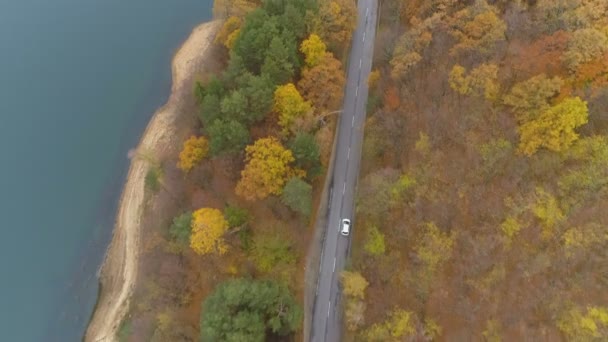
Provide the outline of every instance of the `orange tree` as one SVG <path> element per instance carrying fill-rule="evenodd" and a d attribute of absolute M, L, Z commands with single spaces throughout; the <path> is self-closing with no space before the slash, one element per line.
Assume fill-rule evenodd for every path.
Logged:
<path fill-rule="evenodd" d="M 236 187 L 236 194 L 248 200 L 264 199 L 272 194 L 276 195 L 280 195 L 285 184 L 290 177 L 304 177 L 304 172 L 291 166 L 295 159 L 291 151 L 287 149 L 274 137 L 258 139 L 254 144 L 246 147 L 246 165 L 244 169 L 241 173 L 241 178 Z"/>
<path fill-rule="evenodd" d="M 305 68 L 302 73 L 302 77 L 297 86 L 301 91 L 304 97 L 311 102 L 316 108 L 326 110 L 338 109 L 342 101 L 343 91 L 345 83 L 345 78 L 342 69 L 341 62 L 336 59 L 331 53 L 326 53 L 320 63 L 314 67 L 310 68 Z"/>

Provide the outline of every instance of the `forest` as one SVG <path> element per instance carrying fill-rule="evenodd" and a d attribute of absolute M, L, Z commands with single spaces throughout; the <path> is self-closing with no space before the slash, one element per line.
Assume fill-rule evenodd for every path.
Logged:
<path fill-rule="evenodd" d="M 222 21 L 209 63 L 215 71 L 201 76 L 192 86 L 191 124 L 179 152 L 150 162 L 145 184 L 147 200 L 144 218 L 144 233 L 140 272 L 129 313 L 122 323 L 117 337 L 121 341 L 291 341 L 301 339 L 303 308 L 304 269 L 309 241 L 314 229 L 314 217 L 332 147 L 336 117 L 327 115 L 341 106 L 345 78 L 343 64 L 355 24 L 356 3 L 348 0 L 313 1 L 309 0 L 215 0 L 213 17 Z"/>
<path fill-rule="evenodd" d="M 369 79 L 370 93 L 358 193 L 352 257 L 348 271 L 342 274 L 345 340 L 364 341 L 606 341 L 608 335 L 608 174 L 608 0 L 381 0 L 374 55 L 374 70 Z"/>

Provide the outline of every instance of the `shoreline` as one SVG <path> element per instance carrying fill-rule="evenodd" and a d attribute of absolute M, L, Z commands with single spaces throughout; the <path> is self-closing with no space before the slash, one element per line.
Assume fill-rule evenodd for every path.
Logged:
<path fill-rule="evenodd" d="M 187 97 L 192 92 L 194 80 L 204 64 L 216 33 L 222 21 L 214 20 L 199 25 L 193 29 L 190 35 L 177 51 L 172 59 L 172 81 L 171 94 L 166 104 L 158 109 L 148 124 L 133 155 L 119 204 L 112 238 L 99 273 L 100 286 L 98 300 L 85 334 L 84 341 L 113 341 L 123 319 L 129 309 L 130 300 L 137 278 L 139 258 L 140 236 L 143 211 L 146 198 L 144 182 L 149 166 L 146 160 L 148 156 L 159 160 L 163 154 L 176 147 L 177 129 L 175 122 L 178 117 L 184 114 L 182 108 Z M 144 159 L 137 156 L 145 155 Z"/>

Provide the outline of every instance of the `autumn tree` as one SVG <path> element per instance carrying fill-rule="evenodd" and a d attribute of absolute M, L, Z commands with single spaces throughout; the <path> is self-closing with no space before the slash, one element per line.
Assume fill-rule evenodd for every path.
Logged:
<path fill-rule="evenodd" d="M 230 50 L 233 46 L 237 36 L 238 36 L 242 22 L 241 18 L 235 16 L 231 16 L 227 18 L 222 27 L 218 32 L 214 41 L 223 45 Z"/>
<path fill-rule="evenodd" d="M 488 5 L 485 0 L 480 0 L 462 10 L 455 13 L 450 21 L 450 28 L 449 33 L 458 41 L 449 52 L 454 55 L 464 52 L 476 51 L 482 54 L 490 53 L 497 42 L 505 40 L 506 23 L 498 16 L 498 11 L 495 7 Z"/>
<path fill-rule="evenodd" d="M 370 226 L 368 230 L 366 241 L 364 246 L 364 250 L 369 254 L 373 256 L 384 254 L 386 249 L 385 244 L 385 237 L 383 233 L 379 231 L 379 229 L 375 226 Z"/>
<path fill-rule="evenodd" d="M 583 314 L 579 308 L 574 308 L 564 311 L 558 319 L 557 322 L 557 326 L 569 340 L 582 341 L 603 340 L 608 339 L 608 308 L 599 306 L 588 306 L 586 312 Z"/>
<path fill-rule="evenodd" d="M 588 122 L 588 111 L 586 102 L 577 97 L 567 99 L 541 113 L 538 118 L 525 122 L 519 125 L 518 129 L 520 136 L 520 141 L 519 150 L 526 155 L 533 155 L 539 148 L 543 147 L 556 152 L 563 151 L 572 145 L 573 142 L 578 139 L 578 135 L 574 129 Z"/>
<path fill-rule="evenodd" d="M 550 105 L 550 100 L 558 94 L 561 88 L 564 83 L 562 79 L 558 77 L 548 78 L 545 74 L 540 74 L 522 82 L 520 82 L 513 86 L 509 93 L 503 97 L 503 102 L 507 105 L 512 107 L 519 122 L 526 122 L 538 116 L 538 114 L 547 109 Z"/>
<path fill-rule="evenodd" d="M 250 219 L 250 214 L 246 209 L 233 205 L 227 205 L 224 210 L 224 215 L 227 221 L 230 228 L 240 227 L 248 223 Z"/>
<path fill-rule="evenodd" d="M 223 254 L 228 250 L 228 246 L 225 243 L 223 237 L 228 228 L 228 223 L 220 210 L 212 208 L 202 208 L 195 211 L 192 215 L 190 246 L 196 253 L 202 255 L 212 253 Z"/>
<path fill-rule="evenodd" d="M 358 272 L 342 271 L 340 274 L 340 280 L 346 300 L 345 314 L 347 326 L 349 330 L 354 331 L 364 323 L 365 305 L 364 301 L 365 297 L 365 291 L 369 284 L 365 278 Z"/>
<path fill-rule="evenodd" d="M 564 62 L 571 72 L 575 72 L 579 65 L 585 63 L 589 62 L 601 56 L 608 51 L 608 31 L 604 32 L 593 28 L 586 28 L 575 31 L 569 41 L 567 49 L 563 56 Z"/>
<path fill-rule="evenodd" d="M 304 54 L 305 58 L 305 62 L 307 67 L 314 67 L 320 63 L 323 59 L 326 53 L 326 46 L 319 36 L 313 33 L 305 40 L 301 43 L 300 47 L 300 51 Z"/>
<path fill-rule="evenodd" d="M 298 87 L 301 91 L 304 97 L 311 102 L 314 107 L 321 110 L 334 110 L 340 107 L 344 91 L 345 79 L 341 63 L 330 53 L 326 53 L 321 61 L 317 66 L 310 68 L 305 68 L 302 73 L 302 77 L 298 83 Z"/>
<path fill-rule="evenodd" d="M 275 282 L 267 280 L 233 279 L 220 284 L 204 301 L 202 305 L 200 327 L 200 341 L 241 341 L 262 342 L 268 340 L 271 334 L 281 336 L 285 336 L 293 332 L 299 327 L 302 317 L 302 311 L 294 297 L 286 287 Z"/>
<path fill-rule="evenodd" d="M 354 297 L 362 299 L 366 298 L 365 297 L 365 291 L 369 284 L 365 278 L 358 272 L 342 271 L 340 277 L 341 283 L 343 287 L 343 291 L 346 296 Z"/>
<path fill-rule="evenodd" d="M 343 47 L 350 41 L 353 32 L 356 26 L 356 20 L 357 14 L 355 2 L 351 0 L 332 0 L 321 2 L 315 24 L 316 27 L 313 29 L 324 41 L 337 48 Z"/>
<path fill-rule="evenodd" d="M 483 64 L 473 69 L 467 76 L 465 68 L 457 64 L 452 69 L 449 75 L 449 83 L 451 88 L 460 94 L 465 95 L 483 96 L 488 100 L 494 100 L 497 98 L 499 90 L 499 86 L 497 78 L 498 67 L 494 64 Z"/>
<path fill-rule="evenodd" d="M 422 60 L 424 51 L 429 45 L 432 40 L 432 31 L 437 24 L 440 17 L 438 14 L 421 21 L 413 21 L 411 28 L 402 35 L 401 35 L 396 44 L 390 61 L 391 69 L 391 77 L 396 80 L 405 77 L 412 68 Z"/>
<path fill-rule="evenodd" d="M 395 342 L 404 340 L 408 337 L 414 336 L 416 332 L 414 319 L 414 315 L 412 312 L 401 309 L 395 309 L 389 314 L 387 319 L 383 322 L 374 324 L 369 328 L 364 331 L 363 335 L 366 341 L 382 342 L 391 341 Z"/>
<path fill-rule="evenodd" d="M 179 155 L 179 160 L 177 166 L 178 168 L 187 173 L 196 165 L 202 161 L 207 154 L 209 150 L 209 146 L 208 142 L 206 138 L 201 136 L 201 137 L 192 136 L 184 142 L 183 148 Z"/>
<path fill-rule="evenodd" d="M 565 152 L 565 159 L 568 163 L 568 167 L 564 169 L 558 180 L 558 184 L 560 192 L 560 197 L 567 203 L 567 207 L 571 207 L 583 205 L 585 201 L 596 196 L 608 183 L 608 138 L 605 136 L 595 136 L 591 137 L 586 137 L 576 141 L 572 147 Z"/>
<path fill-rule="evenodd" d="M 363 178 L 361 182 L 361 186 L 357 198 L 357 213 L 364 216 L 375 222 L 380 222 L 387 214 L 392 202 L 391 192 L 390 189 L 399 176 L 395 169 L 381 169 L 373 172 Z"/>
<path fill-rule="evenodd" d="M 250 12 L 260 5 L 258 0 L 215 0 L 213 3 L 213 11 L 214 17 L 219 18 L 223 18 L 233 16 L 242 17 L 246 14 Z"/>
<path fill-rule="evenodd" d="M 295 120 L 299 117 L 303 116 L 306 112 L 312 111 L 312 107 L 309 101 L 304 100 L 293 83 L 287 83 L 289 84 L 277 87 L 274 93 L 274 111 L 279 114 L 279 125 L 281 126 L 283 135 L 289 133 Z"/>
<path fill-rule="evenodd" d="M 311 214 L 312 208 L 312 186 L 301 179 L 293 176 L 286 184 L 281 195 L 282 202 L 293 210 L 301 214 L 305 217 L 307 217 Z"/>
<path fill-rule="evenodd" d="M 258 139 L 254 144 L 246 147 L 246 156 L 245 160 L 247 164 L 241 174 L 241 178 L 236 187 L 236 194 L 250 200 L 263 199 L 270 195 L 280 195 L 286 182 L 294 176 L 299 177 L 303 177 L 303 171 L 296 169 L 291 166 L 295 159 L 291 151 L 284 148 L 278 140 L 273 137 Z"/>
<path fill-rule="evenodd" d="M 430 222 L 425 224 L 424 230 L 415 248 L 416 254 L 418 258 L 424 265 L 424 274 L 428 276 L 432 275 L 448 261 L 451 257 L 454 241 L 454 236 L 441 231 L 434 223 Z"/>

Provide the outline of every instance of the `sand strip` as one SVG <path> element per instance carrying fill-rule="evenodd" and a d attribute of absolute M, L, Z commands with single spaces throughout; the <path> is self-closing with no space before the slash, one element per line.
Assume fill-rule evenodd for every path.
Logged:
<path fill-rule="evenodd" d="M 214 21 L 197 26 L 175 55 L 172 64 L 172 92 L 167 104 L 157 111 L 148 125 L 132 160 L 121 198 L 112 240 L 101 271 L 100 281 L 102 288 L 96 309 L 86 332 L 85 341 L 116 341 L 115 336 L 122 320 L 129 308 L 129 302 L 137 277 L 141 224 L 144 205 L 144 180 L 149 167 L 143 155 L 157 157 L 170 146 L 177 147 L 175 122 L 179 115 L 184 115 L 182 108 L 186 97 L 192 94 L 194 77 L 203 67 L 208 52 L 216 33 L 220 26 L 220 21 Z"/>

